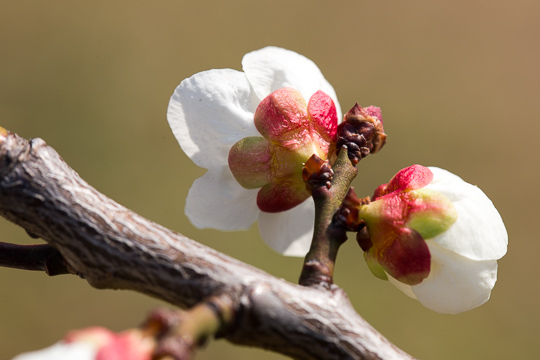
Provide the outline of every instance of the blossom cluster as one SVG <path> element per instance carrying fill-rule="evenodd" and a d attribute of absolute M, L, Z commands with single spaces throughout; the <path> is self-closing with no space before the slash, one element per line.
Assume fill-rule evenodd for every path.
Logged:
<path fill-rule="evenodd" d="M 364 108 L 356 105 L 345 116 L 345 122 L 339 127 L 342 115 L 335 91 L 312 61 L 294 52 L 273 46 L 246 54 L 242 62 L 243 72 L 227 69 L 204 71 L 182 81 L 171 98 L 168 111 L 169 124 L 182 149 L 196 164 L 208 170 L 190 189 L 186 203 L 186 214 L 196 227 L 226 230 L 248 229 L 256 220 L 264 241 L 275 250 L 286 255 L 304 256 L 309 248 L 313 232 L 314 206 L 302 175 L 303 166 L 312 155 L 331 163 L 342 145 L 355 148 L 349 156 L 353 165 L 369 153 L 377 152 L 385 142 L 380 109 L 372 106 Z M 490 200 L 479 188 L 440 168 L 414 165 L 399 171 L 389 182 L 378 187 L 371 199 L 357 205 L 358 222 L 366 226 L 367 234 L 359 233 L 358 240 L 368 267 L 376 277 L 389 281 L 406 294 L 431 309 L 443 313 L 458 313 L 477 307 L 488 300 L 497 278 L 497 261 L 506 253 L 508 238 L 502 219 Z M 58 360 L 63 359 L 112 360 L 116 359 L 149 360 L 156 344 L 139 329 L 116 334 L 102 328 L 90 328 L 69 333 L 64 340 L 46 349 L 17 356 L 14 360 Z M 372 134 L 368 141 L 361 132 Z"/>
<path fill-rule="evenodd" d="M 196 74 L 180 83 L 171 98 L 168 111 L 169 124 L 183 151 L 199 166 L 209 170 L 195 181 L 186 200 L 186 215 L 196 227 L 226 230 L 247 229 L 257 220 L 262 239 L 273 249 L 285 255 L 304 256 L 309 249 L 313 232 L 314 206 L 302 177 L 302 166 L 313 155 L 333 163 L 336 147 L 348 143 L 358 147 L 357 155 L 351 159 L 353 165 L 370 150 L 378 151 L 385 141 L 380 108 L 373 107 L 362 108 L 357 105 L 346 116 L 369 118 L 378 140 L 367 147 L 365 139 L 355 142 L 361 136 L 348 126 L 340 126 L 342 115 L 335 91 L 312 61 L 294 52 L 276 47 L 268 47 L 244 55 L 242 62 L 243 72 L 229 69 L 210 70 Z M 370 202 L 358 206 L 359 221 L 366 225 L 370 236 L 359 239 L 368 267 L 378 277 L 389 281 L 401 290 L 427 307 L 443 313 L 457 313 L 471 309 L 487 301 L 496 280 L 497 262 L 506 252 L 507 234 L 501 217 L 487 196 L 478 188 L 439 168 L 415 165 L 399 171 L 390 183 L 379 186 Z"/>
<path fill-rule="evenodd" d="M 66 335 L 63 340 L 47 348 L 18 355 L 12 360 L 127 360 L 151 360 L 154 349 L 156 344 L 151 337 L 145 337 L 145 334 L 139 330 L 131 330 L 121 333 L 114 333 L 102 327 L 90 327 L 85 329 L 72 331 Z"/>

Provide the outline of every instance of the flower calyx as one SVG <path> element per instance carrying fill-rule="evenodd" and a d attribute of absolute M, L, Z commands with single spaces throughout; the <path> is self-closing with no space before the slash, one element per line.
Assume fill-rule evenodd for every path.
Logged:
<path fill-rule="evenodd" d="M 378 187 L 373 195 L 371 203 L 359 207 L 359 218 L 366 222 L 366 226 L 357 236 L 358 243 L 364 251 L 366 263 L 374 275 L 388 280 L 399 289 L 428 308 L 441 313 L 455 314 L 472 309 L 485 303 L 489 298 L 497 279 L 497 261 L 507 252 L 508 236 L 500 215 L 489 198 L 478 187 L 468 183 L 448 171 L 435 167 L 428 168 L 418 165 L 413 165 L 399 171 L 389 182 Z"/>
<path fill-rule="evenodd" d="M 378 152 L 384 145 L 386 141 L 386 135 L 384 132 L 382 116 L 380 108 L 373 106 L 362 108 L 357 103 L 352 107 L 344 117 L 344 122 L 338 127 L 338 138 L 336 146 L 337 154 L 343 146 L 347 146 L 349 158 L 354 166 L 362 159 L 368 155 Z"/>
<path fill-rule="evenodd" d="M 337 112 L 333 100 L 321 90 L 313 94 L 307 103 L 300 92 L 292 88 L 282 88 L 273 92 L 260 102 L 254 116 L 254 124 L 262 137 L 247 137 L 234 144 L 229 153 L 228 161 L 231 172 L 240 185 L 248 189 L 260 189 L 257 195 L 257 205 L 263 212 L 279 212 L 288 210 L 298 205 L 311 195 L 304 184 L 303 165 L 307 162 L 309 169 L 320 167 L 313 173 L 308 170 L 308 181 L 329 183 L 332 175 L 327 159 L 331 144 L 335 143 L 337 136 Z M 309 164 L 308 159 L 316 154 L 321 163 L 316 165 L 318 159 Z M 320 175 L 314 174 L 320 170 Z"/>
<path fill-rule="evenodd" d="M 429 275 L 431 266 L 431 255 L 426 240 L 432 239 L 448 230 L 457 219 L 457 213 L 455 207 L 449 199 L 440 193 L 424 188 L 433 180 L 433 175 L 429 169 L 419 165 L 414 165 L 400 171 L 386 184 L 382 185 L 376 190 L 371 203 L 359 206 L 359 218 L 365 221 L 369 231 L 369 238 L 364 234 L 357 239 L 365 254 L 366 261 L 373 274 L 381 278 L 385 278 L 387 274 L 406 285 L 415 285 L 420 283 Z"/>

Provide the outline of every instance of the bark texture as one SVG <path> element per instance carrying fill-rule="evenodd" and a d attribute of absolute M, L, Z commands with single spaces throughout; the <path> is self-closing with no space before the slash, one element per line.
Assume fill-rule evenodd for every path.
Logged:
<path fill-rule="evenodd" d="M 61 158 L 58 154 L 41 139 L 24 140 L 11 132 L 0 137 L 0 215 L 21 226 L 28 232 L 43 239 L 61 254 L 69 271 L 85 279 L 95 288 L 129 289 L 153 296 L 183 308 L 190 307 L 212 296 L 227 295 L 235 306 L 235 321 L 219 335 L 234 343 L 265 348 L 299 359 L 412 359 L 412 357 L 394 346 L 355 312 L 344 292 L 335 285 L 329 290 L 316 287 L 306 287 L 289 283 L 218 252 L 148 220 L 125 208 L 97 191 L 80 178 Z"/>

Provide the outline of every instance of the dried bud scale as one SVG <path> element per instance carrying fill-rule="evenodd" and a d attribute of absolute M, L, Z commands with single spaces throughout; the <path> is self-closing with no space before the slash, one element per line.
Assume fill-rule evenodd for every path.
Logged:
<path fill-rule="evenodd" d="M 331 186 L 331 181 L 333 177 L 334 173 L 328 160 L 323 160 L 314 153 L 306 162 L 302 170 L 302 176 L 307 188 L 310 192 L 315 189 L 324 186 L 329 190 Z"/>
<path fill-rule="evenodd" d="M 386 141 L 386 135 L 384 132 L 382 117 L 380 108 L 372 106 L 363 108 L 357 104 L 344 116 L 344 122 L 338 127 L 338 139 L 336 145 L 337 154 L 343 146 L 347 146 L 349 158 L 354 166 L 362 159 L 371 153 L 376 153 L 383 147 Z"/>

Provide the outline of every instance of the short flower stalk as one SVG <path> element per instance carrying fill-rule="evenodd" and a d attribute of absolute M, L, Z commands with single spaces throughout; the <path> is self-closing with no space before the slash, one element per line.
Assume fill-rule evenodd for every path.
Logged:
<path fill-rule="evenodd" d="M 339 248 L 347 240 L 346 229 L 340 226 L 335 226 L 332 222 L 334 215 L 339 208 L 349 189 L 351 183 L 356 176 L 358 171 L 349 159 L 347 151 L 342 151 L 333 166 L 334 175 L 329 188 L 325 182 L 320 182 L 318 186 L 310 188 L 315 206 L 315 215 L 314 234 L 310 249 L 305 258 L 299 282 L 303 286 L 321 286 L 329 289 L 333 283 L 333 275 L 335 262 Z M 315 156 L 308 160 L 304 169 L 309 169 L 313 163 L 319 162 Z"/>

